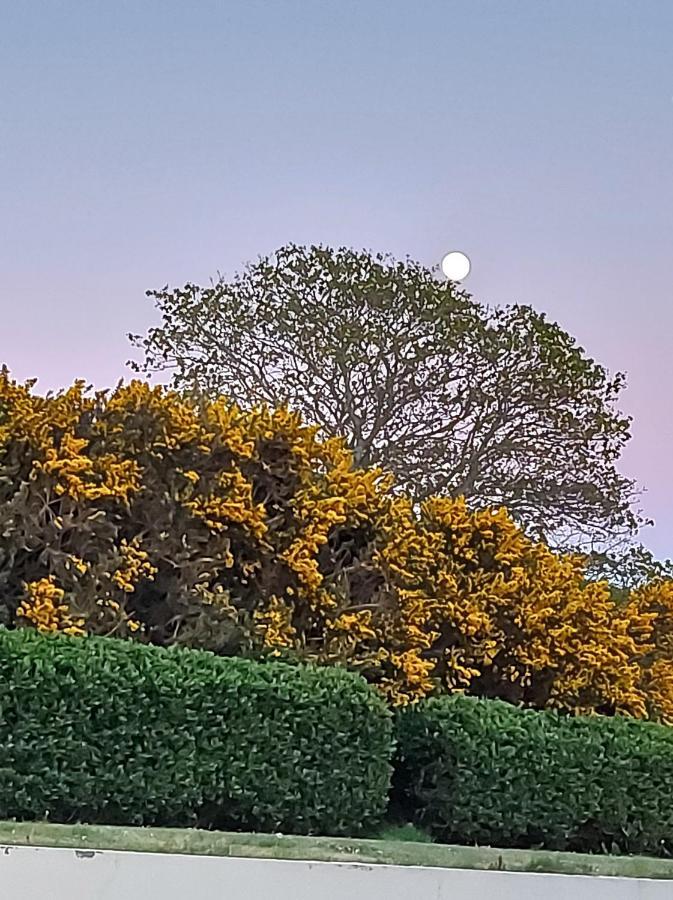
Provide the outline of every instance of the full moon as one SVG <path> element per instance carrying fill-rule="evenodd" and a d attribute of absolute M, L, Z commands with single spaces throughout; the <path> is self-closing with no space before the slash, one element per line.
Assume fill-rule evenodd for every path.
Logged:
<path fill-rule="evenodd" d="M 467 255 L 460 251 L 451 251 L 442 257 L 441 266 L 442 271 L 446 278 L 455 281 L 460 281 L 467 277 L 471 268 L 471 264 Z"/>

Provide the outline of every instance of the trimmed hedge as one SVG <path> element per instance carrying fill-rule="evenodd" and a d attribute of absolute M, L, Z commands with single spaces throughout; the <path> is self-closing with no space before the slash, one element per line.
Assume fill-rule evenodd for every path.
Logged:
<path fill-rule="evenodd" d="M 430 700 L 397 714 L 398 745 L 393 798 L 400 812 L 444 842 L 488 844 L 503 847 L 543 847 L 547 849 L 673 855 L 673 728 L 623 718 L 565 717 L 556 713 L 520 709 L 499 701 L 456 696 Z"/>
<path fill-rule="evenodd" d="M 376 822 L 386 809 L 391 769 L 392 723 L 382 700 L 360 677 L 341 670 L 223 658 L 201 651 L 149 647 L 127 641 L 98 638 L 45 637 L 28 630 L 0 631 L 0 818 L 119 824 L 187 825 L 352 835 Z"/>

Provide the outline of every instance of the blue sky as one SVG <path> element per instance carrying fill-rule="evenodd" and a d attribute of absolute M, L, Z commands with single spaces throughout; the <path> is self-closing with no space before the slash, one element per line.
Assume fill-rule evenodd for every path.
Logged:
<path fill-rule="evenodd" d="M 660 555 L 673 555 L 673 482 L 669 469 L 673 434 L 673 369 L 669 361 L 673 319 L 673 2 L 605 0 L 483 0 L 401 2 L 397 0 L 177 2 L 71 0 L 16 3 L 0 0 L 0 265 L 1 357 L 19 378 L 37 376 L 43 389 L 62 386 L 81 376 L 103 387 L 126 375 L 126 331 L 142 331 L 155 320 L 144 289 L 235 272 L 243 263 L 288 241 L 344 244 L 413 256 L 433 266 L 448 248 L 468 251 L 474 266 L 465 288 L 487 303 L 526 302 L 545 310 L 567 328 L 595 358 L 630 375 L 623 406 L 634 418 L 634 437 L 622 468 L 648 487 L 644 508 L 658 523 L 645 540 Z"/>

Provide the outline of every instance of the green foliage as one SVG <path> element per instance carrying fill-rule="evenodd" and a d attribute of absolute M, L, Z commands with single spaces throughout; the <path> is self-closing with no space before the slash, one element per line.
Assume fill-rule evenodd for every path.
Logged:
<path fill-rule="evenodd" d="M 392 725 L 383 703 L 362 679 L 343 670 L 219 658 L 205 652 L 172 648 L 168 650 L 93 637 L 87 640 L 0 629 L 0 818 L 122 824 L 157 824 L 351 834 L 376 823 L 384 812 L 389 787 Z"/>
<path fill-rule="evenodd" d="M 517 709 L 502 702 L 456 696 L 426 701 L 399 713 L 397 721 L 398 751 L 393 797 L 410 819 L 443 842 L 488 844 L 503 847 L 543 847 L 547 849 L 668 855 L 673 852 L 673 728 L 619 718 L 563 717 L 555 713 Z"/>

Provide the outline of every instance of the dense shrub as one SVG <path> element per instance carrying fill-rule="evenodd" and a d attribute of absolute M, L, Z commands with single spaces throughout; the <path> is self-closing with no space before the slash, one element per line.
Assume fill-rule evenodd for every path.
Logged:
<path fill-rule="evenodd" d="M 673 728 L 624 718 L 562 716 L 554 712 L 525 710 L 497 701 L 456 696 L 432 699 L 400 712 L 397 717 L 398 755 L 393 796 L 397 805 L 418 825 L 428 829 L 438 839 L 449 842 L 490 844 L 505 847 L 543 846 L 549 849 L 659 854 L 673 854 Z"/>
<path fill-rule="evenodd" d="M 166 650 L 123 641 L 38 636 L 34 631 L 0 631 L 0 818 L 47 819 L 63 822 L 196 824 L 234 828 L 353 834 L 379 818 L 385 809 L 390 776 L 391 722 L 383 701 L 362 679 L 344 671 L 219 658 L 209 653 L 175 648 Z"/>
<path fill-rule="evenodd" d="M 653 584 L 626 603 L 616 602 L 605 583 L 586 584 L 582 559 L 558 555 L 526 537 L 504 510 L 471 510 L 461 498 L 430 498 L 419 509 L 377 469 L 358 469 L 341 441 L 323 439 L 287 408 L 241 410 L 226 400 L 184 396 L 136 381 L 108 393 L 88 394 L 80 383 L 55 396 L 40 397 L 0 371 L 0 623 L 48 632 L 129 637 L 145 642 L 208 649 L 222 655 L 272 655 L 346 666 L 366 676 L 395 705 L 453 689 L 539 707 L 616 712 L 673 720 L 672 584 Z"/>

